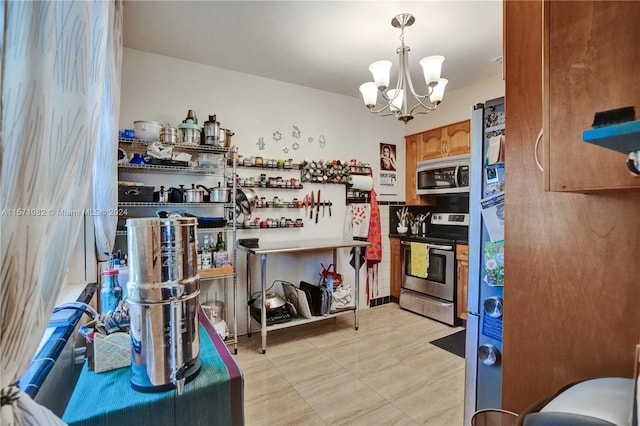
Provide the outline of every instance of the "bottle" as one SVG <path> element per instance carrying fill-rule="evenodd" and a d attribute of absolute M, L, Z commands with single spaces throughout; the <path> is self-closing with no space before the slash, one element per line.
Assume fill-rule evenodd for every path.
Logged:
<path fill-rule="evenodd" d="M 207 269 L 212 268 L 212 254 L 209 245 L 209 239 L 208 235 L 205 235 L 204 240 L 204 242 L 202 250 L 202 269 Z"/>
<path fill-rule="evenodd" d="M 202 269 L 202 259 L 203 249 L 201 245 L 199 244 L 198 243 L 197 252 L 197 269 L 200 270 Z"/>
<path fill-rule="evenodd" d="M 102 272 L 103 281 L 100 294 L 100 313 L 104 315 L 110 312 L 114 313 L 122 298 L 122 289 L 119 285 L 118 280 L 118 269 L 109 269 Z"/>
<path fill-rule="evenodd" d="M 216 251 L 225 251 L 226 249 L 226 244 L 224 240 L 223 239 L 222 232 L 218 232 L 218 236 L 217 241 L 215 248 Z"/>
<path fill-rule="evenodd" d="M 117 265 L 118 273 L 118 282 L 120 287 L 122 291 L 122 300 L 126 301 L 127 297 L 127 291 L 128 277 L 129 273 L 128 270 L 128 266 L 125 259 L 121 259 Z"/>

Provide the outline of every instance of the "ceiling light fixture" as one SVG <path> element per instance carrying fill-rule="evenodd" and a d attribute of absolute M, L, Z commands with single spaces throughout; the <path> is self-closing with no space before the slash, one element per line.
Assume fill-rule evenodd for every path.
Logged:
<path fill-rule="evenodd" d="M 436 109 L 443 99 L 445 87 L 448 80 L 440 78 L 442 64 L 445 58 L 441 56 L 429 56 L 419 61 L 422 68 L 428 91 L 423 95 L 416 94 L 409 71 L 408 62 L 408 53 L 411 49 L 404 44 L 404 29 L 416 22 L 412 14 L 404 13 L 394 17 L 391 22 L 392 26 L 401 29 L 401 45 L 397 50 L 400 68 L 395 89 L 388 89 L 390 79 L 391 61 L 383 60 L 372 63 L 369 67 L 375 81 L 362 84 L 359 88 L 366 106 L 371 112 L 383 116 L 394 115 L 400 120 L 406 123 L 413 118 L 414 114 L 426 114 Z M 409 90 L 418 103 L 409 108 L 407 95 Z M 383 106 L 376 110 L 377 92 L 380 92 L 384 100 Z"/>

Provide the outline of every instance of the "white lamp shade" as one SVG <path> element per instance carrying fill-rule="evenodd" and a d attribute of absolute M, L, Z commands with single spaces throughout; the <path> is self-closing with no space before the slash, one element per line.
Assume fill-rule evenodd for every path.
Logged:
<path fill-rule="evenodd" d="M 426 84 L 430 86 L 434 85 L 439 82 L 441 74 L 441 70 L 443 62 L 445 58 L 443 56 L 435 55 L 437 56 L 432 56 L 421 59 L 419 63 L 422 67 Z"/>
<path fill-rule="evenodd" d="M 390 70 L 392 66 L 392 62 L 387 60 L 382 60 L 372 63 L 369 67 L 369 69 L 372 74 L 375 83 L 377 87 L 383 90 L 389 86 L 390 74 Z"/>
<path fill-rule="evenodd" d="M 392 89 L 387 91 L 387 97 L 391 100 L 390 109 L 393 112 L 397 112 L 402 108 L 403 100 L 403 90 L 401 89 L 395 90 L 397 89 Z"/>
<path fill-rule="evenodd" d="M 444 94 L 445 88 L 448 82 L 448 80 L 443 78 L 439 78 L 437 85 L 434 88 L 429 98 L 432 103 L 437 104 L 441 102 L 443 98 Z"/>
<path fill-rule="evenodd" d="M 378 92 L 377 88 L 376 83 L 372 82 L 368 82 L 361 85 L 359 89 L 362 95 L 364 103 L 368 107 L 374 107 L 377 101 L 377 92 Z"/>

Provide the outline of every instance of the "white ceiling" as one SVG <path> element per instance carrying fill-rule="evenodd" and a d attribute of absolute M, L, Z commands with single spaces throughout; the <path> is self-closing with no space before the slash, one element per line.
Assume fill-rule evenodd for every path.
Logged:
<path fill-rule="evenodd" d="M 391 19 L 399 13 L 409 12 L 415 16 L 415 24 L 405 30 L 405 44 L 411 48 L 409 59 L 417 91 L 424 91 L 424 82 L 419 70 L 418 59 L 435 54 L 445 55 L 442 76 L 449 80 L 448 92 L 501 73 L 502 65 L 495 59 L 502 56 L 502 0 L 480 1 L 189 1 L 140 1 L 126 0 L 124 7 L 124 46 L 140 50 L 360 98 L 359 85 L 372 79 L 367 66 L 376 60 L 389 59 L 394 63 L 392 70 L 392 86 L 398 69 L 396 50 L 400 44 L 400 30 L 391 26 Z"/>

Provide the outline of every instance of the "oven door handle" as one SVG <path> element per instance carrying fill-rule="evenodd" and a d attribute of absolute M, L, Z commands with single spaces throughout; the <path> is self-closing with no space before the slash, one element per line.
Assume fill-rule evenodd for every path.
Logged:
<path fill-rule="evenodd" d="M 423 243 L 425 244 L 429 247 L 428 248 L 432 249 L 449 250 L 449 251 L 453 250 L 453 247 L 451 246 L 437 245 L 429 243 Z M 410 246 L 410 242 L 401 241 L 401 245 L 408 246 Z"/>

